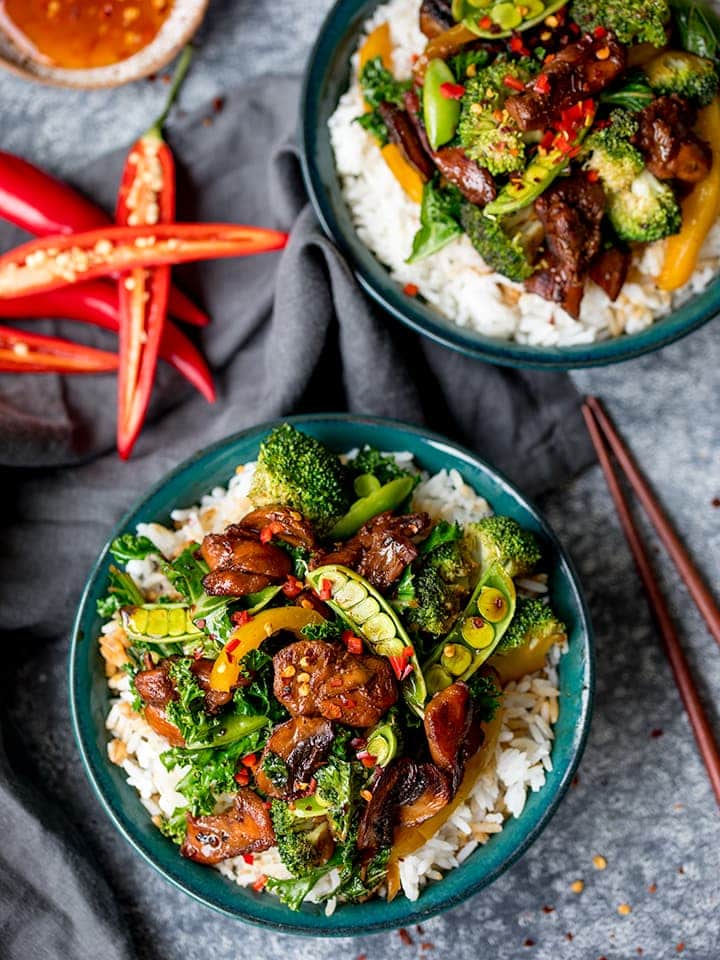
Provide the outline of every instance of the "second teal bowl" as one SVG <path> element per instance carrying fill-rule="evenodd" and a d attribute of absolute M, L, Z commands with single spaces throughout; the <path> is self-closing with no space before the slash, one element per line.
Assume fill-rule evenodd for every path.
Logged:
<path fill-rule="evenodd" d="M 642 332 L 595 343 L 561 348 L 530 346 L 482 335 L 467 328 L 459 328 L 432 306 L 405 294 L 401 287 L 358 237 L 342 194 L 330 141 L 328 122 L 350 81 L 350 58 L 357 48 L 363 25 L 379 4 L 377 0 L 338 0 L 323 24 L 307 65 L 301 101 L 300 136 L 305 182 L 316 213 L 325 231 L 346 257 L 364 290 L 393 316 L 411 328 L 437 342 L 474 358 L 510 367 L 553 369 L 576 369 L 617 363 L 655 351 L 683 337 L 710 320 L 720 311 L 720 278 L 715 279 L 705 291 Z"/>
<path fill-rule="evenodd" d="M 292 912 L 274 897 L 239 886 L 215 870 L 181 858 L 176 847 L 156 829 L 135 790 L 127 784 L 123 770 L 108 761 L 105 722 L 109 706 L 109 694 L 97 641 L 102 622 L 96 611 L 96 601 L 108 591 L 109 544 L 114 537 L 133 530 L 140 521 L 168 522 L 172 509 L 193 504 L 215 486 L 226 485 L 237 465 L 256 458 L 261 440 L 275 424 L 266 424 L 235 435 L 197 454 L 163 479 L 123 519 L 103 550 L 87 582 L 73 630 L 69 659 L 70 705 L 74 730 L 88 778 L 106 811 L 121 834 L 166 879 L 201 902 L 232 917 L 283 932 L 316 936 L 350 936 L 411 925 L 456 906 L 494 881 L 527 850 L 552 818 L 580 760 L 589 728 L 594 677 L 593 645 L 589 618 L 576 575 L 566 554 L 540 514 L 509 482 L 486 463 L 444 439 L 395 422 L 329 415 L 289 419 L 299 428 L 319 438 L 338 453 L 367 443 L 384 450 L 411 450 L 420 465 L 431 473 L 453 468 L 500 513 L 510 515 L 539 535 L 543 544 L 553 603 L 569 630 L 569 650 L 559 664 L 560 708 L 552 754 L 553 768 L 540 792 L 530 794 L 521 817 L 507 820 L 503 830 L 440 881 L 428 883 L 415 903 L 401 896 L 390 903 L 377 899 L 366 903 L 340 906 L 332 916 L 326 916 L 322 906 L 307 904 L 298 912 Z"/>

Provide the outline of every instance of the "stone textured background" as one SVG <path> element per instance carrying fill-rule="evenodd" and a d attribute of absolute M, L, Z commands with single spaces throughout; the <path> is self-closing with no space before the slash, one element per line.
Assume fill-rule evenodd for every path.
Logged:
<path fill-rule="evenodd" d="M 598 684 L 593 730 L 578 778 L 552 823 L 526 856 L 489 889 L 456 910 L 411 932 L 412 946 L 393 933 L 347 941 L 304 940 L 265 933 L 216 915 L 170 887 L 118 839 L 89 790 L 80 788 L 83 775 L 71 739 L 66 699 L 55 690 L 33 691 L 48 706 L 37 735 L 46 786 L 62 800 L 65 793 L 84 795 L 85 809 L 75 810 L 78 823 L 88 817 L 102 842 L 95 852 L 114 884 L 143 960 L 235 960 L 325 960 L 445 958 L 628 960 L 641 955 L 656 960 L 680 956 L 695 960 L 720 958 L 720 826 L 714 801 L 598 467 L 543 502 L 551 522 L 575 558 L 589 596 L 597 634 Z M 720 328 L 716 320 L 688 339 L 648 358 L 575 376 L 581 389 L 603 395 L 709 581 L 717 584 L 720 560 L 720 481 Z M 79 93 L 33 86 L 3 74 L 0 79 L 3 148 L 21 153 L 61 175 L 71 176 L 89 157 L 130 142 L 156 112 L 163 93 L 148 80 L 119 90 Z M 190 109 L 259 72 L 298 72 L 329 3 L 325 0 L 286 0 L 281 4 L 243 0 L 214 0 L 199 39 L 202 46 L 181 100 Z M 658 554 L 657 567 L 696 676 L 720 732 L 720 654 L 664 557 Z M 65 650 L 53 650 L 41 686 L 61 675 Z M 596 871 L 591 860 L 596 853 L 607 858 L 607 870 Z M 582 878 L 585 891 L 573 894 L 570 883 Z M 620 903 L 631 904 L 631 915 L 619 916 Z M 17 708 L 27 712 L 20 687 Z"/>

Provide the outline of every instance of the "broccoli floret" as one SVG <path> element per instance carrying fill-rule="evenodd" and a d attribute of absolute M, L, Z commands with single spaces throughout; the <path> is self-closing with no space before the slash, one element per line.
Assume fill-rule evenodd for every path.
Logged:
<path fill-rule="evenodd" d="M 502 691 L 496 679 L 493 670 L 493 674 L 478 672 L 466 681 L 473 701 L 475 717 L 482 722 L 488 723 L 492 720 L 500 706 L 502 695 Z"/>
<path fill-rule="evenodd" d="M 327 836 L 329 825 L 326 818 L 307 818 L 296 815 L 287 803 L 274 799 L 271 804 L 270 812 L 279 855 L 284 865 L 294 877 L 305 877 L 319 866 L 322 861 L 321 841 Z"/>
<path fill-rule="evenodd" d="M 666 26 L 670 20 L 670 8 L 667 0 L 574 0 L 570 9 L 571 16 L 584 31 L 588 32 L 599 26 L 612 30 L 620 42 L 627 45 L 634 43 L 648 43 L 657 47 L 664 47 L 667 42 Z"/>
<path fill-rule="evenodd" d="M 336 520 L 346 512 L 350 503 L 346 488 L 345 472 L 337 456 L 318 440 L 297 430 L 289 424 L 284 424 L 274 430 L 261 445 L 255 474 L 249 496 L 257 506 L 280 504 L 296 509 L 314 524 L 321 535 L 330 529 Z"/>
<path fill-rule="evenodd" d="M 468 590 L 468 576 L 470 572 L 470 565 L 463 555 L 457 541 L 442 544 L 422 558 L 417 570 L 413 571 L 412 586 L 412 599 L 404 611 L 405 619 L 410 627 L 436 636 L 445 634 L 460 611 Z"/>
<path fill-rule="evenodd" d="M 526 147 L 524 134 L 505 108 L 505 102 L 514 90 L 504 81 L 508 79 L 525 84 L 537 69 L 530 61 L 515 61 L 498 60 L 490 66 L 477 71 L 476 76 L 468 80 L 462 100 L 462 107 L 457 134 L 467 154 L 494 175 L 507 174 L 524 168 Z"/>
<path fill-rule="evenodd" d="M 465 533 L 465 543 L 469 553 L 484 568 L 495 562 L 501 563 L 510 577 L 522 576 L 530 573 L 541 559 L 541 551 L 535 534 L 531 531 L 523 529 L 517 521 L 510 517 L 493 515 L 467 526 Z"/>
<path fill-rule="evenodd" d="M 378 450 L 366 445 L 358 453 L 347 465 L 354 475 L 372 475 L 383 485 L 395 479 L 406 476 L 413 476 L 414 474 L 398 465 L 394 457 L 382 453 Z"/>
<path fill-rule="evenodd" d="M 502 219 L 494 219 L 487 216 L 475 205 L 466 202 L 462 207 L 461 223 L 473 245 L 487 265 L 512 281 L 521 282 L 528 279 L 534 272 L 534 263 L 544 235 L 544 229 L 530 207 Z"/>
<path fill-rule="evenodd" d="M 707 106 L 717 94 L 719 81 L 715 66 L 711 60 L 702 58 L 690 53 L 670 50 L 662 53 L 651 60 L 644 68 L 649 84 L 656 93 L 662 95 L 676 94 L 701 106 Z"/>
<path fill-rule="evenodd" d="M 629 188 L 618 192 L 609 196 L 607 214 L 618 237 L 627 242 L 651 243 L 679 232 L 682 224 L 681 208 L 673 191 L 669 185 L 658 180 L 649 171 L 645 170 L 632 182 Z"/>
<path fill-rule="evenodd" d="M 610 125 L 593 133 L 587 143 L 588 156 L 585 167 L 598 173 L 607 197 L 607 215 L 619 239 L 628 242 L 653 242 L 678 232 L 681 225 L 681 211 L 672 188 L 656 179 L 645 167 L 643 156 L 629 141 L 637 131 L 637 121 L 630 112 L 619 110 L 612 114 Z"/>
<path fill-rule="evenodd" d="M 516 611 L 514 616 L 496 651 L 501 653 L 524 645 L 531 642 L 535 644 L 547 641 L 551 636 L 555 638 L 555 643 L 566 638 L 566 627 L 556 616 L 550 607 L 539 599 L 519 597 L 517 602 Z"/>
<path fill-rule="evenodd" d="M 335 839 L 345 841 L 350 833 L 356 806 L 355 798 L 360 792 L 361 766 L 332 756 L 328 763 L 322 766 L 316 773 L 316 798 L 320 806 L 327 808 L 327 814 Z"/>

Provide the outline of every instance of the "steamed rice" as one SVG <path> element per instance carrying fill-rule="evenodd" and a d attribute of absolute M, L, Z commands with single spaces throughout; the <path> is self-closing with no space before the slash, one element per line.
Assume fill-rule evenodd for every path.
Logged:
<path fill-rule="evenodd" d="M 400 285 L 413 284 L 428 302 L 460 327 L 470 328 L 485 335 L 537 346 L 569 346 L 642 331 L 705 288 L 720 269 L 720 224 L 716 224 L 704 243 L 695 273 L 687 285 L 673 294 L 658 289 L 655 282 L 663 262 L 665 244 L 661 241 L 635 254 L 631 271 L 618 300 L 613 304 L 601 288 L 588 280 L 579 320 L 575 320 L 560 307 L 524 290 L 523 284 L 514 283 L 487 267 L 464 234 L 435 254 L 415 264 L 406 264 L 419 223 L 419 206 L 409 199 L 387 166 L 373 138 L 355 120 L 365 109 L 357 77 L 357 53 L 352 59 L 353 80 L 329 122 L 332 147 L 343 190 L 359 238 L 390 270 L 390 274 Z M 414 57 L 424 49 L 427 40 L 418 27 L 419 0 L 393 0 L 378 7 L 363 29 L 365 34 L 386 20 L 392 32 L 394 73 L 400 80 L 410 77 Z"/>
<path fill-rule="evenodd" d="M 459 864 L 501 830 L 505 819 L 522 815 L 528 792 L 541 790 L 552 764 L 553 726 L 559 716 L 557 663 L 563 651 L 553 648 L 543 669 L 504 686 L 501 729 L 495 754 L 468 797 L 428 843 L 400 862 L 400 883 L 407 898 L 416 900 L 423 886 Z M 169 745 L 133 710 L 129 676 L 121 667 L 126 659 L 124 632 L 115 620 L 104 625 L 99 641 L 113 697 L 106 720 L 109 759 L 124 770 L 127 780 L 156 824 L 186 802 L 176 787 L 188 770 L 184 766 L 168 771 L 159 758 Z M 149 537 L 158 548 L 158 557 L 129 561 L 128 570 L 149 598 L 174 591 L 160 570 L 160 554 L 171 560 L 187 543 L 201 540 L 207 532 L 219 532 L 253 509 L 248 494 L 255 466 L 251 463 L 237 468 L 227 488 L 215 488 L 197 505 L 171 513 L 175 530 L 156 523 L 138 524 L 138 534 Z M 468 523 L 493 513 L 487 501 L 475 493 L 455 470 L 443 470 L 417 485 L 411 509 L 427 511 L 433 519 Z M 240 885 L 251 885 L 262 876 L 284 878 L 289 876 L 275 848 L 254 855 L 252 864 L 240 857 L 220 863 L 216 869 Z M 318 901 L 330 893 L 339 880 L 334 870 L 320 881 L 308 899 Z M 546 576 L 540 575 L 518 585 L 521 593 L 547 594 Z M 407 467 L 411 454 L 396 454 L 399 463 Z M 326 903 L 326 912 L 331 913 L 336 905 L 333 898 Z"/>

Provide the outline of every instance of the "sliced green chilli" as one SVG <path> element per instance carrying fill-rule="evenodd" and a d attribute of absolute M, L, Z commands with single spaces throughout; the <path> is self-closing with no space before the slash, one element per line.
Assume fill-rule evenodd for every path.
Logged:
<path fill-rule="evenodd" d="M 122 608 L 120 612 L 123 626 L 128 636 L 132 640 L 147 643 L 182 643 L 199 639 L 204 634 L 193 622 L 193 614 L 190 607 L 180 604 L 146 604 L 139 606 Z"/>
<path fill-rule="evenodd" d="M 415 713 L 422 717 L 427 694 L 424 678 L 411 641 L 395 612 L 373 586 L 357 573 L 341 565 L 325 565 L 308 573 L 307 580 L 342 620 L 365 641 L 372 652 L 389 659 L 396 674 L 404 673 L 397 668 L 403 664 L 413 667 L 400 683 L 406 702 Z"/>
<path fill-rule="evenodd" d="M 487 568 L 477 585 L 463 613 L 450 632 L 435 649 L 423 668 L 428 688 L 431 695 L 445 688 L 458 679 L 467 681 L 493 653 L 506 631 L 515 613 L 516 594 L 513 582 L 500 563 L 493 563 Z"/>

